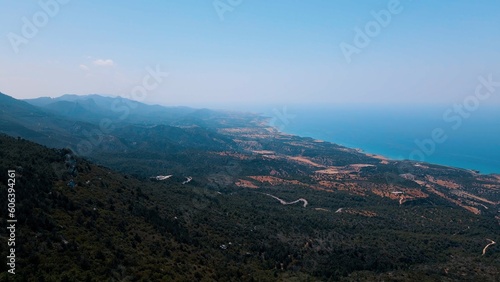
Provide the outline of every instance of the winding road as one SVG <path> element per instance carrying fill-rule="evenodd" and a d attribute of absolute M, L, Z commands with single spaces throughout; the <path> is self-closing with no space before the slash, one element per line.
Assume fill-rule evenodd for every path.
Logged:
<path fill-rule="evenodd" d="M 192 181 L 192 177 L 186 177 L 186 181 L 183 181 L 182 183 L 183 185 L 188 183 Z"/>
<path fill-rule="evenodd" d="M 304 207 L 306 207 L 308 205 L 308 201 L 306 199 L 302 198 L 299 199 L 291 202 L 287 202 L 282 199 L 279 198 L 275 196 L 270 194 L 264 193 L 264 194 L 273 198 L 277 200 L 282 204 L 284 205 L 288 205 L 297 203 L 301 201 L 304 203 L 303 206 Z"/>
<path fill-rule="evenodd" d="M 487 248 L 491 246 L 492 245 L 496 244 L 496 242 L 490 239 L 486 239 L 491 242 L 485 246 L 483 250 L 482 255 L 485 255 Z"/>

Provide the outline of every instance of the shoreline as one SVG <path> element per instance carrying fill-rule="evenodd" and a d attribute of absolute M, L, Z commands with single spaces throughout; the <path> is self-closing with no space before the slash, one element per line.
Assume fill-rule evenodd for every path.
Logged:
<path fill-rule="evenodd" d="M 367 152 L 362 149 L 358 148 L 355 148 L 353 149 L 359 153 L 363 154 L 370 157 L 384 161 L 399 161 L 395 159 L 392 159 L 383 155 L 379 154 L 371 153 Z"/>
<path fill-rule="evenodd" d="M 301 138 L 308 138 L 313 139 L 313 142 L 319 143 L 323 143 L 325 142 L 344 147 L 344 148 L 358 152 L 367 156 L 373 158 L 380 160 L 382 164 L 387 164 L 392 161 L 392 162 L 403 161 L 409 161 L 417 163 L 427 164 L 440 166 L 445 167 L 452 169 L 457 169 L 467 171 L 471 173 L 476 174 L 495 177 L 500 179 L 500 171 L 496 172 L 492 172 L 486 173 L 478 169 L 468 168 L 455 166 L 447 164 L 433 162 L 431 161 L 420 161 L 404 159 L 399 159 L 391 158 L 381 154 L 368 152 L 360 148 L 354 148 L 350 147 L 331 141 L 321 139 L 310 136 L 306 136 L 282 131 L 278 128 L 266 122 L 266 126 L 270 127 L 277 131 L 280 134 L 291 136 L 295 136 Z"/>

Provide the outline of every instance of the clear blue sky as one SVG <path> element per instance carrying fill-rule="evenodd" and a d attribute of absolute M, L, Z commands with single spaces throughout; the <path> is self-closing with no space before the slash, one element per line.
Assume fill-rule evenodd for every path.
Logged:
<path fill-rule="evenodd" d="M 11 43 L 13 34 L 23 37 L 23 16 L 33 23 L 33 16 L 45 13 L 39 3 L 52 2 L 56 0 L 26 1 L 0 0 L 0 91 L 17 98 L 45 96 L 59 96 L 66 93 L 84 94 L 97 93 L 112 95 L 128 95 L 135 86 L 140 85 L 147 74 L 146 67 L 157 67 L 170 74 L 159 86 L 147 91 L 146 102 L 174 105 L 209 106 L 230 104 L 371 103 L 396 104 L 455 103 L 474 93 L 480 75 L 493 74 L 493 79 L 500 82 L 500 1 L 400 1 L 400 12 L 392 14 L 389 23 L 373 36 L 370 43 L 352 56 L 349 64 L 340 47 L 342 41 L 354 46 L 355 28 L 364 29 L 374 18 L 372 11 L 388 10 L 389 1 L 278 0 L 274 1 L 243 0 L 220 18 L 212 0 L 144 1 L 129 1 L 67 0 L 32 37 L 17 45 L 17 54 Z M 500 102 L 500 88 L 490 102 Z M 228 5 L 238 0 L 219 0 Z"/>

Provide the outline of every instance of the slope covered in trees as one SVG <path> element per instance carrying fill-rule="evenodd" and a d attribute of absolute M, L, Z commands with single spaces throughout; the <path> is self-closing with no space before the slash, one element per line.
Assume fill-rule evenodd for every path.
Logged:
<path fill-rule="evenodd" d="M 500 251 L 493 245 L 483 257 L 482 250 L 487 243 L 486 239 L 500 234 L 500 227 L 493 217 L 473 214 L 432 195 L 427 202 L 400 205 L 390 199 L 368 194 L 363 196 L 344 191 L 329 192 L 288 185 L 264 185 L 259 189 L 241 188 L 235 185 L 217 186 L 197 182 L 181 185 L 183 178 L 159 182 L 137 179 L 94 164 L 76 156 L 68 149 L 49 149 L 25 140 L 0 136 L 0 192 L 6 194 L 8 169 L 16 169 L 16 177 L 18 259 L 15 280 L 42 281 L 266 281 L 390 280 L 407 281 L 418 279 L 441 281 L 471 280 L 495 281 L 500 263 Z M 309 205 L 282 205 L 266 193 L 288 201 L 305 198 Z M 0 210 L 2 222 L 6 219 L 6 208 Z M 2 279 L 6 279 L 6 265 L 2 264 Z M 2 207 L 7 207 L 6 197 L 0 197 Z M 7 238 L 6 230 L 2 228 L 1 238 Z M 6 253 L 6 244 L 1 244 L 2 253 Z"/>

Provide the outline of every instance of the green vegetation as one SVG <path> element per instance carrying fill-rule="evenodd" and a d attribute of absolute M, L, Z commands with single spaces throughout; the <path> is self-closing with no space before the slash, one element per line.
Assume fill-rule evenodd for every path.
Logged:
<path fill-rule="evenodd" d="M 138 103 L 125 120 L 109 109 L 114 100 L 96 95 L 69 102 L 42 98 L 28 103 L 16 100 L 0 93 L 0 131 L 16 138 L 0 135 L 0 193 L 7 194 L 7 170 L 16 169 L 17 228 L 16 233 L 16 276 L 7 276 L 7 264 L 0 264 L 0 281 L 114 281 L 478 281 L 496 281 L 500 275 L 500 248 L 495 244 L 482 256 L 488 238 L 498 241 L 499 223 L 500 179 L 458 169 L 406 161 L 382 161 L 354 150 L 326 142 L 282 134 L 266 126 L 264 118 L 255 115 L 182 108 L 165 108 Z M 0 219 L 5 223 L 7 215 L 7 197 L 0 197 Z M 110 119 L 114 130 L 105 133 L 97 131 L 100 121 Z M 81 141 L 89 142 L 91 148 L 82 156 L 76 156 L 82 152 L 63 148 L 77 148 Z M 307 208 L 301 204 L 283 205 L 270 194 L 288 202 L 307 198 Z M 155 175 L 174 175 L 166 181 L 151 180 Z M 8 230 L 1 228 L 0 235 L 5 243 Z M 7 243 L 0 244 L 2 255 L 7 252 Z M 47 148 L 21 138 L 53 147 Z M 191 182 L 183 184 L 187 177 L 193 177 Z"/>
<path fill-rule="evenodd" d="M 71 151 L 45 148 L 27 141 L 0 136 L 0 170 L 17 169 L 18 229 L 18 281 L 243 281 L 275 281 L 382 280 L 409 281 L 418 278 L 428 281 L 464 280 L 495 281 L 500 263 L 500 251 L 494 246 L 482 257 L 481 252 L 487 239 L 500 233 L 500 227 L 494 218 L 474 215 L 460 208 L 445 204 L 428 203 L 399 206 L 396 202 L 373 195 L 361 196 L 343 192 L 332 193 L 287 186 L 251 190 L 234 187 L 203 187 L 195 184 L 181 185 L 178 181 L 154 182 L 125 176 L 71 155 Z M 269 193 L 288 200 L 307 198 L 310 204 L 306 209 L 299 205 L 284 205 L 261 193 Z M 370 211 L 370 215 L 334 211 L 342 207 L 357 211 Z M 0 180 L 2 194 L 6 189 L 6 173 L 1 173 Z M 3 263 L 1 271 L 5 281 L 7 267 Z M 66 185 L 71 179 L 77 184 L 73 189 Z M 5 223 L 6 211 L 1 208 L 0 216 Z M 0 205 L 6 207 L 6 199 L 2 196 Z"/>

